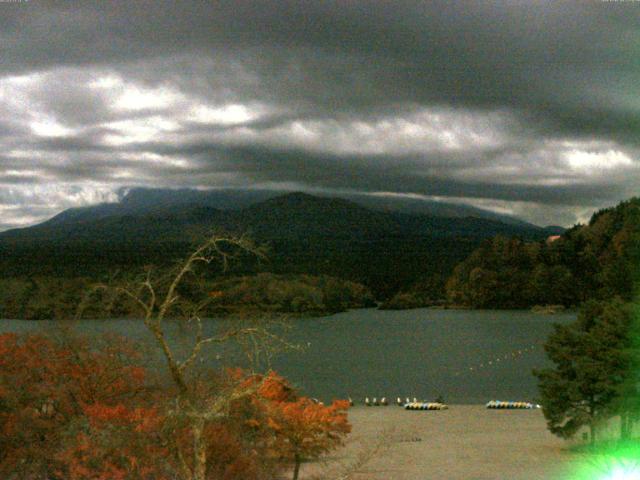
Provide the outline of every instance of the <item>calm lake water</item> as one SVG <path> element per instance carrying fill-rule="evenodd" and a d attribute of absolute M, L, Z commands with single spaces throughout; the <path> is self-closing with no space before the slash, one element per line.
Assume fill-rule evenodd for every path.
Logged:
<path fill-rule="evenodd" d="M 303 352 L 286 352 L 273 359 L 273 367 L 309 395 L 326 400 L 350 396 L 359 403 L 367 396 L 394 399 L 398 396 L 432 400 L 441 394 L 448 403 L 483 403 L 491 399 L 534 401 L 537 395 L 536 380 L 532 375 L 532 369 L 547 366 L 543 345 L 554 324 L 572 321 L 576 316 L 571 313 L 549 316 L 523 311 L 480 311 L 419 309 L 400 311 L 380 311 L 372 309 L 361 309 L 327 317 L 293 320 L 287 339 L 305 347 Z M 113 332 L 124 334 L 142 344 L 152 339 L 141 322 L 133 320 L 109 320 L 105 321 L 83 321 L 76 327 L 79 331 L 90 334 Z M 14 320 L 1 320 L 0 331 L 54 330 L 53 322 L 33 322 Z M 234 355 L 231 351 L 210 349 L 202 363 L 221 364 Z M 183 329 L 175 326 L 170 330 L 177 345 L 190 335 Z M 215 329 L 216 322 L 211 320 L 206 329 Z"/>

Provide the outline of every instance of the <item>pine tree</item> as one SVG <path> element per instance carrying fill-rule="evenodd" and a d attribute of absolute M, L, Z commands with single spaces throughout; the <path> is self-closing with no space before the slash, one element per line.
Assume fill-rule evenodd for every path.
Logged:
<path fill-rule="evenodd" d="M 636 304 L 630 304 L 631 319 L 628 330 L 627 341 L 625 342 L 624 359 L 626 365 L 627 373 L 618 388 L 617 397 L 612 404 L 620 417 L 620 436 L 621 440 L 629 440 L 633 427 L 640 419 L 640 305 Z"/>
<path fill-rule="evenodd" d="M 544 348 L 555 367 L 533 372 L 538 378 L 543 410 L 550 432 L 565 438 L 572 437 L 582 426 L 589 426 L 592 444 L 596 438 L 596 424 L 616 414 L 616 409 L 622 387 L 628 383 L 632 372 L 630 331 L 633 317 L 631 307 L 617 298 L 607 302 L 590 301 L 585 303 L 574 323 L 567 325 L 556 325 Z"/>

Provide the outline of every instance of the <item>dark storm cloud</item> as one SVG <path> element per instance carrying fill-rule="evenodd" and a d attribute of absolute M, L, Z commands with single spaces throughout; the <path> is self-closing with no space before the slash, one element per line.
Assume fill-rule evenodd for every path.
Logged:
<path fill-rule="evenodd" d="M 374 166 L 369 162 L 370 158 L 354 157 L 319 156 L 302 151 L 277 151 L 262 149 L 242 149 L 234 152 L 226 152 L 227 157 L 233 159 L 232 166 L 256 182 L 266 182 L 275 177 L 284 182 L 312 185 L 328 189 L 337 188 L 342 190 L 405 191 L 426 195 L 449 197 L 469 197 L 516 201 L 524 199 L 537 203 L 548 204 L 581 205 L 581 199 L 591 198 L 597 201 L 614 201 L 624 191 L 603 179 L 594 184 L 574 184 L 550 187 L 530 184 L 506 185 L 494 184 L 488 188 L 486 183 L 474 181 L 465 182 L 433 175 L 424 175 L 408 172 L 404 161 L 400 166 L 390 166 L 383 159 Z M 220 152 L 213 152 L 213 156 L 219 158 Z M 368 171 L 368 175 L 363 175 L 363 171 Z"/>
<path fill-rule="evenodd" d="M 196 186 L 294 185 L 304 189 L 379 191 L 456 198 L 553 222 L 553 208 L 562 220 L 631 195 L 639 178 L 640 78 L 640 3 L 599 1 L 571 2 L 439 2 L 290 2 L 286 1 L 170 2 L 44 2 L 0 3 L 0 143 L 5 157 L 0 159 L 0 185 L 20 185 L 35 192 L 39 184 L 58 185 L 56 208 L 112 197 L 110 192 L 125 184 Z M 36 201 L 27 193 L 20 201 Z"/>
<path fill-rule="evenodd" d="M 61 66 L 108 65 L 184 54 L 210 56 L 225 54 L 240 62 L 257 60 L 254 67 L 259 76 L 281 80 L 285 72 L 297 86 L 302 77 L 310 82 L 306 91 L 293 93 L 324 100 L 330 95 L 324 82 L 332 81 L 338 92 L 345 86 L 375 82 L 356 95 L 355 102 L 393 84 L 396 92 L 386 91 L 381 101 L 453 101 L 486 105 L 498 102 L 512 105 L 514 99 L 528 105 L 546 98 L 557 89 L 571 91 L 570 83 L 594 83 L 610 87 L 632 82 L 636 68 L 638 7 L 632 4 L 604 2 L 283 2 L 230 1 L 224 2 L 121 2 L 116 9 L 110 2 L 65 2 L 4 6 L 0 27 L 9 41 L 3 44 L 3 70 L 14 73 Z M 376 80 L 370 73 L 382 74 Z"/>

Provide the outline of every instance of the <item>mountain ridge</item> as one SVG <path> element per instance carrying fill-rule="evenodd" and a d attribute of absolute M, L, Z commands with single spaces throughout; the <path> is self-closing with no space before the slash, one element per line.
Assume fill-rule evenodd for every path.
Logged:
<path fill-rule="evenodd" d="M 114 270 L 132 271 L 150 264 L 169 264 L 183 257 L 194 245 L 212 233 L 248 234 L 258 243 L 270 246 L 269 262 L 260 268 L 278 274 L 290 273 L 334 276 L 366 285 L 379 297 L 384 297 L 426 275 L 447 273 L 485 239 L 499 234 L 537 240 L 547 238 L 546 229 L 473 217 L 450 218 L 374 210 L 347 199 L 321 197 L 299 192 L 293 192 L 252 203 L 242 208 L 225 210 L 197 202 L 187 196 L 180 202 L 157 203 L 144 208 L 119 208 L 109 204 L 64 212 L 50 220 L 36 226 L 0 233 L 0 269 L 5 276 L 30 276 L 42 274 L 57 276 L 98 276 Z"/>
<path fill-rule="evenodd" d="M 401 213 L 449 218 L 458 218 L 473 217 L 500 221 L 504 223 L 532 227 L 538 226 L 509 215 L 500 214 L 472 206 L 408 197 L 386 195 L 346 194 L 331 195 L 325 194 L 312 194 L 296 191 L 219 189 L 204 190 L 188 189 L 161 189 L 137 187 L 136 188 L 120 189 L 118 193 L 119 201 L 86 206 L 69 208 L 38 224 L 55 224 L 71 220 L 94 219 L 121 214 L 131 214 L 162 213 L 177 207 L 184 207 L 188 204 L 212 207 L 222 210 L 239 210 L 273 198 L 283 197 L 289 194 L 310 196 L 319 198 L 340 199 L 350 201 L 368 209 L 390 213 Z"/>
<path fill-rule="evenodd" d="M 258 236 L 273 238 L 289 235 L 293 233 L 337 235 L 348 234 L 347 230 L 355 230 L 364 236 L 398 235 L 473 236 L 487 237 L 496 234 L 530 237 L 540 237 L 557 231 L 524 223 L 520 224 L 505 223 L 498 220 L 473 217 L 444 217 L 398 212 L 388 212 L 368 208 L 353 201 L 337 197 L 323 197 L 301 192 L 291 192 L 263 200 L 238 209 L 219 209 L 208 204 L 187 199 L 183 202 L 152 205 L 130 209 L 118 204 L 107 204 L 69 209 L 38 225 L 0 232 L 0 239 L 20 238 L 26 240 L 36 238 L 51 241 L 88 237 L 92 228 L 96 235 L 115 234 L 136 235 L 136 227 L 140 238 L 150 228 L 160 235 L 162 228 L 166 229 L 166 236 L 180 238 L 180 233 L 175 231 L 177 227 L 204 233 L 203 224 L 216 224 L 226 231 L 241 233 L 248 231 L 259 232 Z"/>

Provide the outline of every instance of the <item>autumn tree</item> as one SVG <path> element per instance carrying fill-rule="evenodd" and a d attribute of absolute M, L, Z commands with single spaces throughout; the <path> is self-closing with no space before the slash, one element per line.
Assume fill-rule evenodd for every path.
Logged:
<path fill-rule="evenodd" d="M 81 337 L 55 338 L 32 334 L 27 335 L 3 334 L 0 338 L 0 475 L 4 478 L 80 478 L 72 475 L 74 460 L 67 455 L 68 445 L 77 443 L 87 431 L 92 417 L 99 411 L 135 412 L 138 417 L 144 416 L 150 395 L 146 372 L 139 364 L 139 355 L 126 339 L 112 337 L 97 343 Z M 125 448 L 119 453 L 133 458 L 131 451 Z"/>
<path fill-rule="evenodd" d="M 84 416 L 79 418 L 67 434 L 63 447 L 57 457 L 59 466 L 55 473 L 61 478 L 68 480 L 108 479 L 113 480 L 168 480 L 172 478 L 164 460 L 169 453 L 161 435 L 164 418 L 158 406 L 135 406 L 123 404 L 113 405 L 98 403 L 85 407 Z"/>
<path fill-rule="evenodd" d="M 339 437 L 347 432 L 346 413 L 337 411 L 337 406 L 321 407 L 298 395 L 284 379 L 272 372 L 263 375 L 235 368 L 211 373 L 190 383 L 191 393 L 202 398 L 203 410 L 208 402 L 229 394 L 225 413 L 204 423 L 199 443 L 193 442 L 193 418 L 182 412 L 174 388 L 156 382 L 139 363 L 140 355 L 124 338 L 111 336 L 97 342 L 82 338 L 54 338 L 37 335 L 0 334 L 0 476 L 7 479 L 90 480 L 174 480 L 182 477 L 180 456 L 190 469 L 199 444 L 205 447 L 205 478 L 221 480 L 245 480 L 274 478 L 296 458 L 311 458 L 340 444 Z M 294 414 L 295 406 L 308 405 L 300 416 Z M 307 440 L 290 443 L 296 432 Z"/>
<path fill-rule="evenodd" d="M 293 464 L 293 479 L 297 480 L 302 462 L 316 459 L 341 445 L 344 437 L 352 430 L 347 417 L 348 401 L 338 400 L 327 406 L 309 398 L 299 395 L 284 378 L 272 372 L 263 376 L 257 375 L 248 381 L 260 384 L 255 394 L 245 400 L 244 406 L 251 405 L 251 410 L 249 423 L 260 433 L 261 440 L 267 442 L 267 451 L 279 460 Z M 241 411 L 240 404 L 236 404 L 236 412 Z"/>
<path fill-rule="evenodd" d="M 294 401 L 276 403 L 273 407 L 272 415 L 269 420 L 269 427 L 274 431 L 277 442 L 277 450 L 283 457 L 292 459 L 294 464 L 293 480 L 298 479 L 301 464 L 303 461 L 317 459 L 323 454 L 334 449 L 342 443 L 342 439 L 350 432 L 351 428 L 347 420 L 346 411 L 349 405 L 348 401 L 335 401 L 330 405 L 326 406 L 306 397 L 302 397 Z"/>

